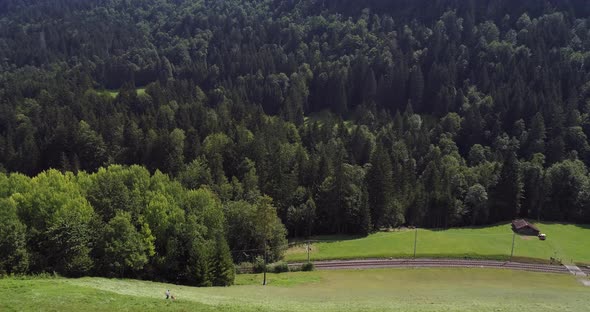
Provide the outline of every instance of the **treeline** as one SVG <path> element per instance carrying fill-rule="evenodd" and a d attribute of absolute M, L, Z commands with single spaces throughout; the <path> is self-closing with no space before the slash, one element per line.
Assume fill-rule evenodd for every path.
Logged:
<path fill-rule="evenodd" d="M 90 174 L 80 172 L 76 174 L 51 170 L 30 178 L 21 174 L 0 175 L 0 274 L 51 272 L 74 277 L 87 275 L 151 279 L 200 286 L 226 286 L 234 283 L 234 265 L 227 239 L 229 230 L 243 229 L 238 237 L 230 235 L 232 247 L 261 248 L 266 240 L 271 252 L 269 260 L 276 259 L 284 248 L 285 231 L 268 196 L 252 198 L 252 202 L 229 202 L 224 208 L 216 195 L 205 187 L 189 190 L 158 171 L 152 175 L 142 166 L 111 166 Z"/>
<path fill-rule="evenodd" d="M 518 217 L 571 222 L 590 222 L 590 187 L 587 167 L 590 163 L 590 75 L 590 26 L 584 15 L 589 4 L 579 1 L 449 1 L 368 1 L 359 9 L 360 1 L 145 1 L 67 2 L 35 0 L 25 6 L 18 1 L 8 1 L 0 23 L 0 165 L 8 172 L 19 172 L 32 176 L 51 168 L 74 172 L 93 172 L 110 164 L 144 165 L 150 173 L 160 169 L 191 191 L 206 185 L 226 207 L 252 214 L 261 195 L 270 196 L 290 236 L 336 233 L 368 233 L 383 227 L 405 225 L 436 227 L 487 224 Z M 232 249 L 251 249 L 252 242 L 239 241 L 246 227 L 232 227 L 229 211 L 227 239 Z M 104 89 L 118 89 L 114 95 Z"/>

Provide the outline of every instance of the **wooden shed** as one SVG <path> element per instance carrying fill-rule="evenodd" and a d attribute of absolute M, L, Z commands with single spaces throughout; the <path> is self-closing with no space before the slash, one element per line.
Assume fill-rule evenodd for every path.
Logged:
<path fill-rule="evenodd" d="M 523 219 L 517 219 L 519 220 L 514 220 L 512 223 L 512 227 L 513 231 L 519 234 L 524 235 L 538 236 L 540 234 L 540 230 L 534 225 L 530 223 Z"/>

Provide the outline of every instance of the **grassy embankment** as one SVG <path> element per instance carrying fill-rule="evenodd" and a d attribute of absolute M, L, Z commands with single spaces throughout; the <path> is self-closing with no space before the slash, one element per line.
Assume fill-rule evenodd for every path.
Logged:
<path fill-rule="evenodd" d="M 513 235 L 509 224 L 495 226 L 479 228 L 469 228 L 442 230 L 432 230 L 418 229 L 417 242 L 417 257 L 428 258 L 460 258 L 505 260 L 510 257 Z M 311 260 L 359 259 L 368 258 L 409 258 L 413 257 L 415 230 L 406 230 L 397 232 L 381 232 L 361 238 L 345 237 L 318 237 L 314 239 L 326 241 L 312 243 L 311 254 Z M 548 262 L 551 257 L 558 258 L 565 262 L 590 263 L 590 225 L 572 225 L 539 223 L 538 226 L 548 237 L 546 241 L 540 241 L 536 237 L 516 236 L 514 254 L 516 260 L 535 262 Z M 289 248 L 284 259 L 290 262 L 304 261 L 308 258 L 305 244 Z"/>
<path fill-rule="evenodd" d="M 585 311 L 590 304 L 590 287 L 584 287 L 571 275 L 549 274 L 502 270 L 474 269 L 392 269 L 388 270 L 346 271 L 327 271 L 269 274 L 269 286 L 260 286 L 261 275 L 241 275 L 236 278 L 236 286 L 221 288 L 196 288 L 133 280 L 114 280 L 98 278 L 64 279 L 32 279 L 28 280 L 8 279 L 0 280 L 0 311 L 326 311 L 444 311 L 516 311 L 520 312 L 539 311 Z M 165 289 L 170 289 L 179 299 L 173 302 L 162 299 Z"/>

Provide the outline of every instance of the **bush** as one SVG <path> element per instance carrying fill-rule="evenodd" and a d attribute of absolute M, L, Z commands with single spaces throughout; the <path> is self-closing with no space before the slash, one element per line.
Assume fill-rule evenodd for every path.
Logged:
<path fill-rule="evenodd" d="M 275 273 L 280 273 L 289 272 L 289 267 L 287 263 L 285 262 L 278 262 L 280 263 L 276 263 L 273 267 L 273 270 L 271 270 Z"/>
<path fill-rule="evenodd" d="M 268 266 L 266 266 L 263 258 L 261 257 L 256 257 L 256 258 L 253 265 L 253 273 L 261 273 L 265 271 L 265 265 L 268 271 Z"/>
<path fill-rule="evenodd" d="M 301 268 L 302 271 L 314 271 L 315 267 L 313 263 L 311 262 L 306 262 L 308 263 L 304 263 Z"/>

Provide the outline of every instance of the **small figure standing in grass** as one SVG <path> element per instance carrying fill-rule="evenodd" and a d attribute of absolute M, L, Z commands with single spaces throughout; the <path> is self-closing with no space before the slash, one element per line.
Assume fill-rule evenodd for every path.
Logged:
<path fill-rule="evenodd" d="M 165 295 L 166 295 L 166 299 L 169 299 L 171 295 L 170 290 L 166 290 Z"/>

